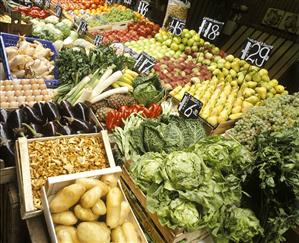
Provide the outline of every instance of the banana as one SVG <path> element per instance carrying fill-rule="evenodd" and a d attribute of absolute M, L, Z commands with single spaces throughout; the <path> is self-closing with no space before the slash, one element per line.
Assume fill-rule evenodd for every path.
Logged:
<path fill-rule="evenodd" d="M 128 73 L 126 73 L 122 76 L 128 79 L 133 80 L 135 79 L 135 77 Z"/>
<path fill-rule="evenodd" d="M 131 92 L 133 90 L 133 88 L 130 84 L 120 81 L 118 81 L 115 83 L 121 87 L 128 87 Z"/>
<path fill-rule="evenodd" d="M 120 80 L 120 81 L 131 85 L 134 79 L 131 79 L 127 77 L 123 76 Z"/>
<path fill-rule="evenodd" d="M 138 73 L 133 71 L 129 69 L 127 69 L 126 68 L 125 73 L 127 73 L 131 75 L 135 78 L 139 75 Z"/>
<path fill-rule="evenodd" d="M 116 82 L 114 82 L 111 86 L 114 88 L 122 87 Z"/>

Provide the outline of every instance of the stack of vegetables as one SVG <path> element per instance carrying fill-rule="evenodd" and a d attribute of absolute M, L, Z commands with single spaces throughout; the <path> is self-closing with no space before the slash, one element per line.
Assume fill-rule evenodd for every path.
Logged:
<path fill-rule="evenodd" d="M 11 111 L 0 108 L 0 130 L 1 132 L 0 137 L 1 141 L 0 146 L 0 159 L 4 160 L 6 165 L 14 165 L 14 142 L 18 137 L 25 136 L 28 138 L 33 138 L 75 134 L 80 133 L 91 133 L 98 132 L 99 128 L 95 124 L 90 118 L 90 109 L 85 104 L 81 103 L 76 104 L 73 108 L 66 100 L 58 104 L 51 102 L 42 103 L 40 102 L 36 103 L 31 107 L 26 105 L 21 106 L 17 109 Z"/>

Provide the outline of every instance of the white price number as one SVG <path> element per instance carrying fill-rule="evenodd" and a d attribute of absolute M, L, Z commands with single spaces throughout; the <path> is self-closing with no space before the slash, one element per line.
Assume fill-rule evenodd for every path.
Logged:
<path fill-rule="evenodd" d="M 197 104 L 195 104 L 191 106 L 186 109 L 183 114 L 184 114 L 184 117 L 185 115 L 188 119 L 193 113 L 193 108 L 195 108 L 199 105 Z"/>
<path fill-rule="evenodd" d="M 200 27 L 199 28 L 199 34 L 204 37 L 212 41 L 213 41 L 221 34 L 221 30 L 224 24 L 224 22 L 220 22 L 212 19 L 206 18 L 204 18 Z"/>
<path fill-rule="evenodd" d="M 132 4 L 132 0 L 123 0 L 124 5 L 125 4 L 130 5 Z"/>
<path fill-rule="evenodd" d="M 241 52 L 242 52 L 241 59 L 243 59 L 250 62 L 255 65 L 259 67 L 262 67 L 269 58 L 269 55 L 273 47 L 274 46 L 267 45 L 261 42 L 256 41 L 249 38 L 248 39 L 248 40 L 245 47 Z"/>
<path fill-rule="evenodd" d="M 185 26 L 185 21 L 172 17 L 171 16 L 172 20 L 170 22 L 169 27 L 170 28 L 168 28 L 171 33 L 178 36 L 181 35 L 182 32 Z"/>
<path fill-rule="evenodd" d="M 141 0 L 139 3 L 137 10 L 137 13 L 138 11 L 141 15 L 145 16 L 147 13 L 149 9 L 149 5 L 150 5 L 147 1 Z"/>

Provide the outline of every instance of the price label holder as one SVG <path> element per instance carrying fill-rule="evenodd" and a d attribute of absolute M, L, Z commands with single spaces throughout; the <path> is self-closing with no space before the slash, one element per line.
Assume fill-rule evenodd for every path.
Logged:
<path fill-rule="evenodd" d="M 152 69 L 155 64 L 156 60 L 151 56 L 144 52 L 141 52 L 138 56 L 135 63 L 134 68 L 134 69 L 140 73 L 145 73 L 145 74 L 149 73 L 151 69 Z"/>
<path fill-rule="evenodd" d="M 242 53 L 240 58 L 247 61 L 252 63 L 254 65 L 261 67 L 268 61 L 270 54 L 270 53 L 273 48 L 273 46 L 267 44 L 250 38 L 247 38 L 247 40 L 242 51 L 240 52 Z"/>
<path fill-rule="evenodd" d="M 179 19 L 175 17 L 170 16 L 169 19 L 168 30 L 173 34 L 178 36 L 181 35 L 182 32 L 185 26 L 185 21 L 181 19 Z"/>
<path fill-rule="evenodd" d="M 106 0 L 106 3 L 107 5 L 111 5 L 118 2 L 118 0 Z"/>
<path fill-rule="evenodd" d="M 49 9 L 51 4 L 51 0 L 44 0 L 44 9 Z"/>
<path fill-rule="evenodd" d="M 94 40 L 94 45 L 96 46 L 100 46 L 98 45 L 102 44 L 104 36 L 103 38 L 103 36 L 98 34 L 98 36 L 97 34 Z"/>
<path fill-rule="evenodd" d="M 27 7 L 32 7 L 33 4 L 32 3 L 30 0 L 20 0 L 20 4 L 21 4 Z"/>
<path fill-rule="evenodd" d="M 35 0 L 35 3 L 38 7 L 43 8 L 44 3 L 43 0 Z"/>
<path fill-rule="evenodd" d="M 59 19 L 62 15 L 62 8 L 60 4 L 57 4 L 55 7 L 55 14 Z"/>
<path fill-rule="evenodd" d="M 203 105 L 203 103 L 190 94 L 186 92 L 183 97 L 182 101 L 179 103 L 178 110 L 181 115 L 187 118 L 191 118 L 194 119 L 198 118 L 199 114 L 200 111 Z"/>
<path fill-rule="evenodd" d="M 83 35 L 85 35 L 88 29 L 88 25 L 86 21 L 83 19 L 81 19 L 78 26 L 77 31 L 80 36 Z"/>
<path fill-rule="evenodd" d="M 138 4 L 137 3 L 137 7 L 136 11 L 141 14 L 141 15 L 146 16 L 149 11 L 150 5 L 150 3 L 149 2 L 144 0 L 140 0 Z"/>
<path fill-rule="evenodd" d="M 128 7 L 132 7 L 133 3 L 133 1 L 131 0 L 124 0 L 122 1 L 124 5 Z"/>
<path fill-rule="evenodd" d="M 211 19 L 206 17 L 204 17 L 198 32 L 199 33 L 201 37 L 212 42 L 216 42 L 220 35 L 224 25 L 224 22 L 220 22 L 216 20 Z"/>

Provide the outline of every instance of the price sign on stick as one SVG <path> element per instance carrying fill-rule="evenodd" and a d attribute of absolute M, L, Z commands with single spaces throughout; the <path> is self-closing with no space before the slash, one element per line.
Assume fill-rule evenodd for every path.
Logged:
<path fill-rule="evenodd" d="M 106 0 L 106 4 L 109 5 L 111 5 L 118 2 L 117 0 Z"/>
<path fill-rule="evenodd" d="M 139 1 L 139 3 L 137 7 L 137 13 L 138 11 L 141 15 L 146 16 L 147 12 L 149 11 L 150 3 L 144 0 L 140 0 L 142 1 Z"/>
<path fill-rule="evenodd" d="M 103 36 L 98 34 L 98 36 L 97 34 L 94 40 L 94 45 L 99 46 L 101 43 L 102 45 L 103 37 Z"/>
<path fill-rule="evenodd" d="M 265 43 L 261 42 L 249 38 L 248 37 L 244 47 L 244 48 L 241 52 L 241 59 L 243 59 L 250 62 L 254 65 L 259 66 L 257 67 L 262 67 L 269 58 L 271 50 L 273 49 L 273 46 L 269 45 Z"/>
<path fill-rule="evenodd" d="M 50 8 L 51 0 L 44 0 L 44 9 L 49 9 Z"/>
<path fill-rule="evenodd" d="M 62 8 L 60 4 L 57 4 L 55 7 L 55 14 L 59 19 L 61 17 L 62 13 Z"/>
<path fill-rule="evenodd" d="M 43 0 L 35 0 L 35 4 L 41 8 L 42 8 L 43 4 Z"/>
<path fill-rule="evenodd" d="M 179 105 L 178 110 L 180 114 L 187 118 L 194 118 L 192 119 L 198 118 L 199 113 L 203 105 L 203 103 L 190 94 L 186 92 L 184 95 L 182 100 Z"/>
<path fill-rule="evenodd" d="M 145 52 L 141 52 L 138 56 L 135 63 L 134 68 L 140 73 L 148 73 L 152 68 L 155 64 L 155 58 L 154 58 L 146 53 Z"/>
<path fill-rule="evenodd" d="M 182 32 L 185 26 L 185 21 L 171 16 L 169 17 L 170 19 L 168 27 L 168 30 L 173 34 L 178 36 L 181 35 Z"/>
<path fill-rule="evenodd" d="M 88 27 L 86 26 L 88 26 L 86 21 L 82 19 L 81 19 L 78 26 L 77 31 L 79 35 L 83 35 L 86 34 Z"/>
<path fill-rule="evenodd" d="M 216 42 L 217 38 L 220 36 L 222 29 L 224 25 L 224 22 L 220 22 L 216 20 L 211 19 L 206 17 L 204 17 L 201 25 L 199 28 L 199 32 L 200 36 L 210 41 Z"/>

